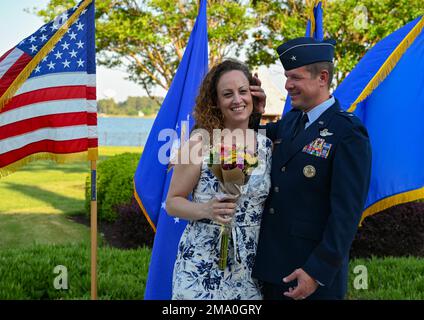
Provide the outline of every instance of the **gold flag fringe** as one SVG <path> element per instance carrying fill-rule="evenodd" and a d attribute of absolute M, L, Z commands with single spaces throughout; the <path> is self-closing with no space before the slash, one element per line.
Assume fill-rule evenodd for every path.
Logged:
<path fill-rule="evenodd" d="M 358 97 L 352 104 L 347 111 L 350 112 L 354 112 L 356 109 L 358 103 L 359 103 L 368 97 L 390 73 L 399 61 L 403 55 L 415 40 L 416 38 L 421 32 L 424 26 L 424 15 L 421 19 L 408 34 L 390 55 L 367 85 Z"/>
<path fill-rule="evenodd" d="M 16 92 L 28 78 L 34 69 L 41 61 L 54 47 L 68 30 L 70 26 L 74 23 L 81 13 L 93 0 L 85 0 L 80 6 L 72 15 L 58 30 L 25 67 L 15 79 L 13 82 L 0 98 L 0 112 L 5 105 L 9 102 Z"/>
<path fill-rule="evenodd" d="M 360 223 L 361 227 L 363 220 L 367 217 L 396 205 L 418 200 L 424 199 L 424 186 L 422 188 L 402 193 L 383 199 L 377 202 L 369 207 L 364 211 Z"/>
<path fill-rule="evenodd" d="M 325 1 L 323 0 L 308 0 L 307 3 L 307 4 L 309 7 L 309 19 L 311 23 L 310 34 L 310 35 L 308 36 L 313 37 L 314 31 L 315 33 L 316 24 L 314 12 L 314 8 L 317 7 L 320 2 L 322 2 L 322 5 L 325 5 Z"/>
<path fill-rule="evenodd" d="M 156 228 L 154 224 L 151 220 L 149 215 L 148 215 L 147 211 L 144 206 L 140 198 L 137 193 L 135 185 L 135 181 L 133 179 L 134 191 L 134 196 L 137 202 L 143 213 L 150 225 L 154 232 L 156 233 Z"/>
<path fill-rule="evenodd" d="M 309 19 L 311 23 L 310 33 L 309 36 L 312 37 L 313 37 L 314 33 L 315 33 L 315 29 L 316 25 L 314 11 L 313 13 L 314 8 L 313 5 L 310 9 Z"/>
<path fill-rule="evenodd" d="M 28 156 L 0 169 L 0 178 L 5 177 L 13 173 L 23 166 L 28 164 L 31 162 L 39 160 L 50 160 L 60 164 L 69 162 L 78 161 L 82 161 L 93 160 L 97 159 L 98 149 L 96 148 L 91 148 L 86 151 L 76 153 L 62 154 L 58 154 L 46 152 L 42 152 L 33 154 Z"/>

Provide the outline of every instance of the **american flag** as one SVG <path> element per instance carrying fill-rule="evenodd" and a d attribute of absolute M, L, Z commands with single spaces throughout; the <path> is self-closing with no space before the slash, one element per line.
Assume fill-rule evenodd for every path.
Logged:
<path fill-rule="evenodd" d="M 75 20 L 60 40 L 34 68 L 27 79 L 19 87 L 10 100 L 2 106 L 0 102 L 0 176 L 9 174 L 22 164 L 35 159 L 51 159 L 60 162 L 72 160 L 97 160 L 97 121 L 94 6 L 94 1 L 84 0 L 45 25 L 0 57 L 0 99 L 4 98 L 19 75 L 65 23 L 70 23 L 74 13 Z"/>

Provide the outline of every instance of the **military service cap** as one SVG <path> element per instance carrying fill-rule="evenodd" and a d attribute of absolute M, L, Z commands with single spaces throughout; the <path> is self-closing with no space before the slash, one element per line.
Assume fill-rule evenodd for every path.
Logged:
<path fill-rule="evenodd" d="M 310 37 L 301 37 L 290 40 L 284 43 L 277 48 L 278 55 L 286 71 L 314 63 L 326 61 L 331 62 L 333 61 L 334 53 L 335 40 L 331 39 L 320 41 Z"/>

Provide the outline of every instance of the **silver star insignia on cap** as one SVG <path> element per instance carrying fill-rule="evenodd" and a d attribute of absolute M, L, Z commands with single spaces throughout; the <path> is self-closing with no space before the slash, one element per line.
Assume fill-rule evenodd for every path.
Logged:
<path fill-rule="evenodd" d="M 293 55 L 291 58 L 292 61 L 296 61 L 296 56 Z"/>

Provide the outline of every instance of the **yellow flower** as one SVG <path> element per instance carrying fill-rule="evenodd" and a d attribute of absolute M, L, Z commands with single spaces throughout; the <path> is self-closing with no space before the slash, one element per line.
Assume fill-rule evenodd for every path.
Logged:
<path fill-rule="evenodd" d="M 249 154 L 246 154 L 245 157 L 246 162 L 250 165 L 253 165 L 257 163 L 257 158 Z"/>

